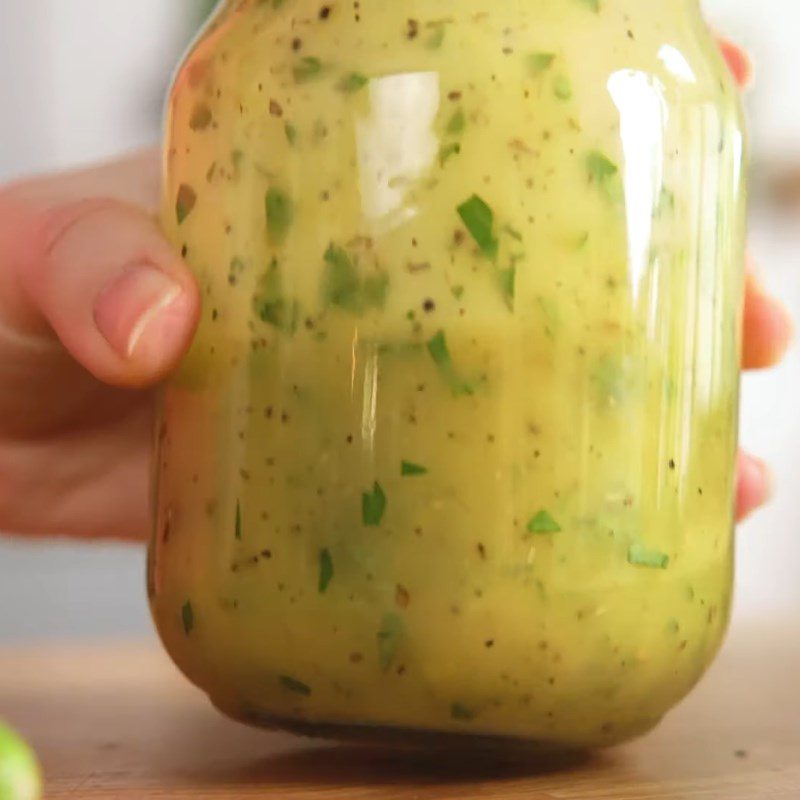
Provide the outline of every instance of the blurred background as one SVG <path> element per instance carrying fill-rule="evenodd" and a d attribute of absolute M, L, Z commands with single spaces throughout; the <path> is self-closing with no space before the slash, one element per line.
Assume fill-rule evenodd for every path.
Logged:
<path fill-rule="evenodd" d="M 0 0 L 0 181 L 37 171 L 73 166 L 157 142 L 163 98 L 172 68 L 213 2 L 203 0 Z M 753 198 L 751 206 L 751 243 L 765 283 L 780 295 L 800 320 L 800 282 L 796 273 L 800 254 L 800 98 L 797 93 L 797 77 L 800 73 L 800 4 L 795 0 L 704 0 L 708 17 L 715 28 L 748 47 L 757 65 L 757 84 L 747 97 L 753 143 Z M 0 640 L 79 636 L 151 634 L 144 589 L 144 555 L 142 549 L 120 545 L 32 544 L 0 539 Z M 800 491 L 794 486 L 800 465 L 800 348 L 794 347 L 784 365 L 771 372 L 747 376 L 743 385 L 742 444 L 774 464 L 778 492 L 772 504 L 740 528 L 736 614 L 739 619 L 800 607 L 800 532 Z"/>

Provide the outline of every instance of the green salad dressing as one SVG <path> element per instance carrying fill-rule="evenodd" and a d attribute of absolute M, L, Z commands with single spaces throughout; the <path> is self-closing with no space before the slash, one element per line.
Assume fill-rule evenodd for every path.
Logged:
<path fill-rule="evenodd" d="M 162 637 L 179 666 L 227 712 L 247 719 L 513 736 L 566 745 L 609 744 L 647 730 L 698 681 L 719 646 L 729 613 L 741 295 L 743 139 L 736 93 L 692 0 L 497 0 L 335 1 L 228 3 L 190 53 L 176 80 L 169 111 L 163 224 L 196 273 L 205 300 L 202 322 L 191 353 L 165 393 L 157 459 L 158 516 L 150 557 L 150 602 Z"/>

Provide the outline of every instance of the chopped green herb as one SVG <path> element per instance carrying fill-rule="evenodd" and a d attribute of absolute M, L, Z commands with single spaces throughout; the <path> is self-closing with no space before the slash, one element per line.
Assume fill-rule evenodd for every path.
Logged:
<path fill-rule="evenodd" d="M 196 206 L 197 196 L 193 188 L 186 184 L 182 184 L 179 188 L 176 201 L 176 214 L 178 225 L 182 224 Z"/>
<path fill-rule="evenodd" d="M 324 258 L 327 268 L 325 278 L 325 297 L 330 304 L 351 311 L 359 310 L 360 279 L 355 266 L 348 253 L 341 247 L 331 244 L 325 253 Z"/>
<path fill-rule="evenodd" d="M 457 207 L 457 211 L 464 224 L 484 255 L 491 259 L 495 259 L 498 251 L 498 240 L 494 230 L 494 213 L 488 204 L 475 193 L 466 201 Z"/>
<path fill-rule="evenodd" d="M 189 636 L 194 628 L 195 621 L 193 607 L 190 601 L 186 601 L 181 610 L 181 615 L 183 628 L 186 635 Z"/>
<path fill-rule="evenodd" d="M 600 0 L 579 0 L 583 5 L 587 7 L 594 12 L 598 13 L 600 9 Z"/>
<path fill-rule="evenodd" d="M 586 165 L 590 178 L 599 184 L 618 173 L 618 166 L 605 155 L 599 151 L 591 151 L 587 154 L 586 161 Z"/>
<path fill-rule="evenodd" d="M 237 500 L 236 506 L 235 525 L 235 539 L 241 541 L 243 537 L 242 532 L 242 518 L 240 502 Z"/>
<path fill-rule="evenodd" d="M 379 662 L 381 669 L 385 672 L 390 669 L 394 661 L 404 634 L 404 623 L 401 616 L 393 612 L 384 614 L 377 636 Z"/>
<path fill-rule="evenodd" d="M 556 533 L 562 530 L 559 524 L 547 510 L 542 509 L 527 523 L 527 532 L 534 534 Z"/>
<path fill-rule="evenodd" d="M 300 83 L 304 83 L 319 77 L 323 70 L 322 63 L 319 58 L 312 56 L 307 56 L 300 59 L 294 66 L 292 71 L 295 82 Z"/>
<path fill-rule="evenodd" d="M 371 275 L 362 281 L 355 263 L 348 253 L 341 247 L 331 244 L 325 254 L 326 270 L 324 279 L 323 292 L 326 302 L 353 313 L 359 314 L 370 308 L 382 308 L 385 303 L 389 287 L 389 276 L 383 272 Z"/>
<path fill-rule="evenodd" d="M 401 463 L 401 476 L 419 476 L 428 474 L 428 469 L 425 467 L 415 463 L 403 460 Z"/>
<path fill-rule="evenodd" d="M 344 93 L 354 93 L 366 86 L 369 81 L 369 77 L 357 72 L 351 72 L 341 79 L 337 87 Z"/>
<path fill-rule="evenodd" d="M 362 288 L 362 295 L 365 307 L 382 308 L 385 304 L 389 286 L 389 278 L 388 274 L 382 272 L 368 277 L 363 281 Z"/>
<path fill-rule="evenodd" d="M 553 82 L 553 90 L 555 95 L 558 99 L 565 100 L 571 99 L 573 93 L 570 79 L 563 75 L 558 75 Z"/>
<path fill-rule="evenodd" d="M 288 691 L 307 697 L 312 694 L 311 688 L 306 684 L 290 676 L 283 675 L 279 677 L 279 682 L 282 687 Z"/>
<path fill-rule="evenodd" d="M 442 145 L 439 151 L 439 159 L 440 167 L 444 167 L 445 164 L 450 157 L 460 154 L 461 150 L 461 145 L 457 142 L 453 142 Z"/>
<path fill-rule="evenodd" d="M 453 114 L 446 125 L 446 132 L 453 135 L 457 135 L 462 133 L 466 125 L 466 118 L 462 108 L 458 108 Z"/>
<path fill-rule="evenodd" d="M 659 198 L 656 209 L 656 213 L 664 214 L 675 210 L 676 202 L 675 193 L 665 187 L 662 187 L 659 196 Z"/>
<path fill-rule="evenodd" d="M 527 59 L 528 67 L 531 73 L 535 76 L 539 75 L 546 70 L 550 68 L 555 58 L 555 54 L 546 52 L 537 52 L 529 55 Z"/>
<path fill-rule="evenodd" d="M 516 271 L 516 267 L 511 267 L 497 271 L 497 278 L 502 295 L 509 309 L 513 311 L 515 295 Z"/>
<path fill-rule="evenodd" d="M 380 484 L 376 481 L 371 491 L 362 494 L 362 520 L 364 525 L 376 527 L 380 525 L 387 507 L 387 498 Z"/>
<path fill-rule="evenodd" d="M 600 400 L 606 403 L 610 402 L 616 404 L 623 402 L 626 392 L 627 386 L 629 382 L 625 362 L 623 358 L 619 356 L 605 355 L 599 359 L 590 376 L 597 386 Z"/>
<path fill-rule="evenodd" d="M 425 43 L 426 48 L 431 49 L 437 49 L 441 47 L 444 41 L 445 35 L 445 24 L 440 23 L 435 26 L 433 32 L 427 39 Z"/>
<path fill-rule="evenodd" d="M 451 287 L 451 292 L 453 296 L 456 300 L 460 300 L 463 296 L 464 292 L 464 286 L 459 284 L 460 285 L 455 285 Z"/>
<path fill-rule="evenodd" d="M 318 587 L 320 595 L 325 593 L 334 575 L 334 566 L 330 551 L 326 548 L 320 551 L 319 562 L 319 576 Z"/>
<path fill-rule="evenodd" d="M 672 618 L 668 621 L 667 626 L 667 631 L 670 633 L 675 634 L 679 633 L 680 629 L 680 625 L 677 619 Z"/>
<path fill-rule="evenodd" d="M 265 203 L 268 233 L 271 243 L 278 244 L 283 242 L 294 218 L 294 206 L 290 197 L 284 192 L 274 187 L 270 187 L 266 194 Z"/>
<path fill-rule="evenodd" d="M 451 705 L 451 718 L 455 720 L 466 722 L 474 720 L 475 716 L 474 712 L 462 703 L 456 702 Z"/>
<path fill-rule="evenodd" d="M 588 173 L 589 181 L 594 183 L 611 199 L 616 199 L 620 192 L 620 188 L 617 182 L 619 170 L 618 166 L 605 155 L 598 151 L 590 151 L 586 157 L 586 168 Z"/>
<path fill-rule="evenodd" d="M 255 312 L 262 321 L 273 326 L 279 330 L 289 334 L 294 334 L 297 329 L 300 312 L 299 303 L 295 300 L 289 300 L 284 296 L 282 276 L 277 261 L 274 259 L 269 269 L 262 277 L 257 285 L 253 301 L 253 305 Z"/>
<path fill-rule="evenodd" d="M 659 569 L 667 569 L 670 561 L 669 556 L 661 551 L 649 548 L 641 543 L 633 543 L 629 546 L 627 560 L 631 565 Z"/>
<path fill-rule="evenodd" d="M 288 143 L 292 146 L 296 145 L 297 137 L 297 129 L 292 123 L 286 122 L 284 128 L 285 133 Z"/>
<path fill-rule="evenodd" d="M 447 339 L 443 331 L 439 331 L 428 343 L 428 351 L 438 367 L 452 367 L 453 362 L 450 356 L 450 352 L 447 346 Z"/>
<path fill-rule="evenodd" d="M 438 368 L 440 373 L 456 395 L 471 395 L 475 393 L 471 385 L 459 379 L 454 370 L 444 331 L 440 330 L 427 343 L 427 349 L 431 357 Z"/>
<path fill-rule="evenodd" d="M 518 242 L 522 242 L 523 238 L 522 234 L 517 230 L 509 225 L 505 225 L 503 228 L 503 232 L 507 234 L 513 239 Z"/>
<path fill-rule="evenodd" d="M 587 243 L 589 239 L 589 232 L 583 232 L 576 237 L 575 242 L 575 250 L 580 250 L 584 248 Z"/>

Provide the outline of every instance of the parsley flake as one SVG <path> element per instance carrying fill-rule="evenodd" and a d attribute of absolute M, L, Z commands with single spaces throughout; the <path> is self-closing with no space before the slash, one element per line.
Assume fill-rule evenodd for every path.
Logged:
<path fill-rule="evenodd" d="M 344 76 L 338 85 L 339 90 L 345 93 L 350 94 L 357 92 L 369 83 L 369 78 L 361 73 L 355 72 L 351 72 Z"/>
<path fill-rule="evenodd" d="M 319 575 L 318 588 L 320 594 L 324 594 L 327 590 L 334 575 L 334 567 L 332 558 L 329 550 L 326 548 L 320 551 L 319 560 Z"/>
<path fill-rule="evenodd" d="M 376 527 L 380 525 L 386 510 L 387 504 L 387 498 L 380 484 L 376 481 L 373 486 L 371 492 L 362 493 L 362 520 L 365 526 L 369 526 Z"/>
<path fill-rule="evenodd" d="M 300 59 L 294 66 L 292 72 L 294 79 L 296 83 L 305 83 L 319 77 L 323 69 L 322 63 L 319 58 L 312 56 L 307 56 Z"/>
<path fill-rule="evenodd" d="M 462 221 L 484 255 L 492 260 L 496 258 L 498 250 L 498 239 L 494 230 L 494 214 L 490 206 L 476 194 L 475 194 L 456 208 Z"/>
<path fill-rule="evenodd" d="M 281 687 L 288 691 L 307 697 L 312 694 L 311 688 L 305 683 L 290 676 L 284 675 L 279 677 L 279 681 Z"/>
<path fill-rule="evenodd" d="M 550 513 L 546 510 L 542 509 L 527 523 L 527 531 L 532 534 L 543 534 L 560 532 L 562 528 Z"/>
<path fill-rule="evenodd" d="M 181 615 L 183 628 L 186 635 L 189 636 L 194 628 L 195 622 L 193 607 L 190 601 L 186 601 L 181 610 Z"/>
<path fill-rule="evenodd" d="M 670 560 L 668 555 L 658 550 L 652 549 L 641 543 L 636 542 L 630 545 L 628 551 L 627 560 L 631 565 L 664 570 L 668 568 Z"/>
<path fill-rule="evenodd" d="M 428 474 L 428 469 L 424 466 L 403 460 L 401 463 L 401 476 L 420 476 Z"/>
<path fill-rule="evenodd" d="M 196 193 L 192 187 L 186 184 L 182 184 L 179 188 L 176 201 L 176 216 L 178 224 L 181 225 L 193 210 L 196 204 L 197 198 Z"/>
<path fill-rule="evenodd" d="M 278 244 L 283 242 L 294 219 L 294 205 L 288 194 L 274 187 L 270 187 L 266 194 L 265 205 L 268 235 L 271 243 Z"/>

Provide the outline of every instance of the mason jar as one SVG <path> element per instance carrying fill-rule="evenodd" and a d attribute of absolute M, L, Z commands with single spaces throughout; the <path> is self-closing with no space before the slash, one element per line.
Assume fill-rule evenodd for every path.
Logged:
<path fill-rule="evenodd" d="M 478 735 L 570 747 L 614 744 L 648 730 L 695 685 L 720 646 L 730 611 L 743 251 L 743 130 L 736 90 L 694 0 L 354 0 L 233 0 L 223 4 L 178 71 L 168 109 L 163 226 L 194 270 L 205 302 L 192 352 L 164 392 L 157 447 L 157 516 L 149 561 L 149 592 L 158 631 L 176 664 L 224 712 L 246 721 L 327 735 Z"/>

